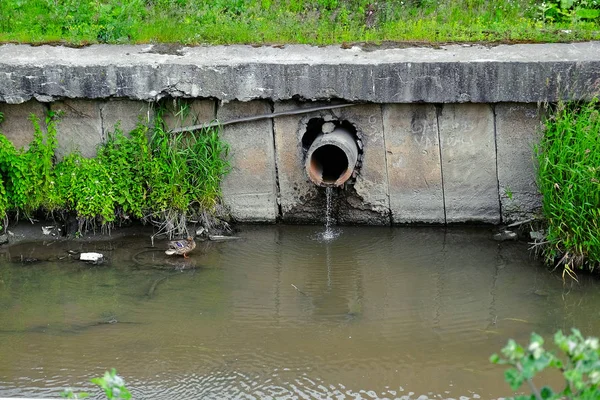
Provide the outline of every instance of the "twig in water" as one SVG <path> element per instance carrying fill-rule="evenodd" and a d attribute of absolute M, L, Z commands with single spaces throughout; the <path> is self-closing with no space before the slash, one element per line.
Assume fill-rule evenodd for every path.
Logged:
<path fill-rule="evenodd" d="M 511 224 L 506 227 L 508 228 L 516 227 L 518 226 L 526 224 L 535 220 L 534 218 L 533 218 L 522 221 L 519 221 Z"/>
<path fill-rule="evenodd" d="M 298 287 L 293 284 L 291 284 L 292 288 L 293 286 L 295 290 L 296 289 L 297 291 L 303 295 L 308 297 L 308 295 L 299 289 L 298 288 Z"/>

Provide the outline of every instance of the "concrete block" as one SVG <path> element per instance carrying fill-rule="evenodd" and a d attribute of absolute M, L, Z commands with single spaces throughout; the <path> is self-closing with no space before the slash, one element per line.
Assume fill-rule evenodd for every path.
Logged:
<path fill-rule="evenodd" d="M 103 137 L 108 137 L 108 134 L 114 131 L 116 124 L 120 123 L 120 129 L 126 134 L 133 130 L 137 126 L 138 122 L 149 124 L 153 120 L 154 110 L 152 103 L 122 99 L 110 100 L 100 105 L 103 127 Z"/>
<path fill-rule="evenodd" d="M 33 138 L 34 130 L 30 117 L 32 114 L 38 117 L 40 123 L 40 127 L 45 133 L 45 119 L 47 111 L 47 106 L 34 100 L 25 103 L 12 105 L 4 103 L 0 103 L 0 113 L 4 113 L 4 120 L 0 125 L 0 132 L 6 136 L 13 144 L 17 148 L 27 148 Z"/>
<path fill-rule="evenodd" d="M 221 138 L 230 145 L 229 154 L 229 160 L 231 164 L 231 171 L 224 179 L 222 183 L 223 199 L 225 206 L 229 208 L 232 216 L 236 220 L 252 222 L 274 222 L 278 215 L 275 158 L 272 120 L 267 119 L 257 121 L 224 126 Z M 252 116 L 271 112 L 271 105 L 265 101 L 253 101 L 251 102 L 233 102 L 222 105 L 218 110 L 217 117 L 222 121 L 248 116 Z"/>
<path fill-rule="evenodd" d="M 376 225 L 390 224 L 390 206 L 389 201 L 385 143 L 383 131 L 383 121 L 381 105 L 377 104 L 366 104 L 333 110 L 333 114 L 339 119 L 349 121 L 357 130 L 358 137 L 362 141 L 363 151 L 362 163 L 355 184 L 347 191 L 346 200 L 348 207 L 341 208 L 339 214 L 340 223 L 352 223 Z"/>
<path fill-rule="evenodd" d="M 390 104 L 383 107 L 383 119 L 387 157 L 387 169 L 389 184 L 390 206 L 393 223 L 409 223 L 413 222 L 440 223 L 445 222 L 440 152 L 436 109 L 434 105 L 411 104 Z"/>
<path fill-rule="evenodd" d="M 216 117 L 216 104 L 214 100 L 195 99 L 191 100 L 181 99 L 170 99 L 163 102 L 167 109 L 163 117 L 165 123 L 168 128 L 172 129 L 212 122 Z"/>
<path fill-rule="evenodd" d="M 541 137 L 540 128 L 541 120 L 537 104 L 509 103 L 502 103 L 495 106 L 499 191 L 503 222 L 511 222 L 527 219 L 533 216 L 541 208 L 541 196 L 538 191 L 536 180 L 536 165 L 534 153 L 534 145 L 538 143 Z"/>
<path fill-rule="evenodd" d="M 302 137 L 306 130 L 306 126 L 309 120 L 315 118 L 330 119 L 334 117 L 327 111 L 322 111 L 305 114 L 280 117 L 274 119 L 274 132 L 281 212 L 283 221 L 309 223 L 324 220 L 325 215 L 324 190 L 317 187 L 308 179 L 304 166 L 305 158 L 305 152 L 302 146 Z M 278 112 L 307 107 L 300 102 L 291 101 L 275 103 L 273 111 Z"/>
<path fill-rule="evenodd" d="M 475 222 L 500 223 L 500 208 L 498 194 L 498 183 L 496 165 L 496 150 L 494 134 L 494 119 L 491 106 L 483 104 L 449 104 L 443 106 L 438 119 L 439 126 L 446 219 L 447 223 L 460 222 Z"/>
<path fill-rule="evenodd" d="M 239 45 L 181 47 L 170 55 L 150 44 L 121 46 L 97 45 L 74 48 L 59 46 L 0 45 L 0 101 L 16 104 L 30 99 L 75 98 L 102 98 L 117 97 L 152 101 L 171 96 L 179 98 L 216 98 L 223 101 L 245 101 L 268 98 L 275 102 L 299 98 L 316 100 L 339 99 L 356 102 L 389 103 L 480 103 L 556 101 L 586 99 L 600 93 L 600 42 L 582 43 L 521 44 L 492 46 L 472 45 L 446 45 L 442 49 L 420 47 L 367 49 L 358 45 L 346 50 L 338 45 L 326 46 L 288 45 L 284 47 Z"/>
<path fill-rule="evenodd" d="M 57 124 L 57 135 L 58 147 L 56 153 L 59 159 L 77 150 L 83 157 L 93 157 L 96 155 L 97 147 L 105 139 L 102 128 L 101 107 L 101 102 L 89 100 L 66 100 L 57 102 L 51 104 L 51 110 L 62 114 Z"/>
<path fill-rule="evenodd" d="M 317 187 L 309 180 L 305 171 L 305 150 L 302 146 L 302 138 L 307 130 L 307 125 L 311 120 L 320 119 L 326 122 L 334 120 L 347 121 L 355 127 L 363 145 L 362 165 L 354 183 L 334 190 L 333 216 L 340 224 L 371 224 L 376 225 L 389 224 L 389 205 L 387 191 L 387 180 L 381 109 L 379 105 L 358 105 L 341 109 L 325 110 L 304 114 L 276 118 L 274 124 L 282 216 L 285 221 L 300 222 L 324 221 L 326 209 L 325 189 Z M 303 103 L 291 101 L 275 103 L 275 112 L 326 105 L 327 103 Z"/>

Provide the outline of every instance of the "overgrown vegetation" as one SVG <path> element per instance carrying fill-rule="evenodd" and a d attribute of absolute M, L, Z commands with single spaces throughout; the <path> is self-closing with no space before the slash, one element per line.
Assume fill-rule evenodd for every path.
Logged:
<path fill-rule="evenodd" d="M 127 400 L 131 399 L 131 394 L 127 388 L 126 388 L 124 380 L 119 376 L 114 368 L 110 371 L 106 371 L 103 377 L 91 379 L 91 382 L 95 384 L 101 388 L 106 396 L 107 400 L 115 400 L 120 399 Z M 61 397 L 71 399 L 84 399 L 90 396 L 88 393 L 76 393 L 71 389 L 67 389 L 61 393 Z"/>
<path fill-rule="evenodd" d="M 565 273 L 574 277 L 574 268 L 596 269 L 600 263 L 600 104 L 597 98 L 590 102 L 579 104 L 571 104 L 559 103 L 545 122 L 544 136 L 536 150 L 538 162 L 538 184 L 542 197 L 542 209 L 547 222 L 547 230 L 544 245 L 544 253 L 548 263 L 564 267 Z"/>
<path fill-rule="evenodd" d="M 326 44 L 348 42 L 414 41 L 436 43 L 447 42 L 498 41 L 565 41 L 599 39 L 599 0 L 394 0 L 387 1 L 363 0 L 217 0 L 213 1 L 195 0 L 1 0 L 0 5 L 0 41 L 35 43 L 64 41 L 71 44 L 173 42 L 188 44 L 271 43 L 299 43 Z"/>
<path fill-rule="evenodd" d="M 75 214 L 79 223 L 78 233 L 97 227 L 111 228 L 113 224 L 128 221 L 134 218 L 152 222 L 169 235 L 185 233 L 189 217 L 202 217 L 206 221 L 206 215 L 215 212 L 220 196 L 220 182 L 228 167 L 226 159 L 227 147 L 219 140 L 218 129 L 207 129 L 193 133 L 187 132 L 174 135 L 169 132 L 162 117 L 164 110 L 158 111 L 153 130 L 141 123 L 127 136 L 117 127 L 105 143 L 99 146 L 97 157 L 88 159 L 74 152 L 55 164 L 56 134 L 56 114 L 50 113 L 45 122 L 46 134 L 33 116 L 34 138 L 27 150 L 15 148 L 5 136 L 0 135 L 0 217 L 6 221 L 9 215 L 30 217 L 36 212 L 44 212 L 64 220 Z"/>
<path fill-rule="evenodd" d="M 490 361 L 496 364 L 512 366 L 505 373 L 505 379 L 510 385 L 512 390 L 518 390 L 526 382 L 532 394 L 526 395 L 521 395 L 509 399 L 526 400 L 592 400 L 600 398 L 600 348 L 598 338 L 592 337 L 584 338 L 580 331 L 573 328 L 571 335 L 565 335 L 560 331 L 554 335 L 554 343 L 566 357 L 560 358 L 553 353 L 544 349 L 544 341 L 542 337 L 534 333 L 531 336 L 531 343 L 525 348 L 521 346 L 511 339 L 502 350 L 503 358 L 496 354 L 491 356 Z M 564 387 L 556 393 L 550 386 L 545 386 L 540 389 L 534 384 L 534 377 L 546 369 L 554 369 L 560 372 L 564 378 Z"/>

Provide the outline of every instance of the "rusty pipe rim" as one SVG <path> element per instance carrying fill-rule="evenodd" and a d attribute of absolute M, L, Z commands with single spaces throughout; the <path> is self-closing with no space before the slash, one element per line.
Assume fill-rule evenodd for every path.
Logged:
<path fill-rule="evenodd" d="M 330 133 L 324 133 L 317 136 L 311 145 L 307 153 L 305 167 L 308 177 L 315 185 L 323 187 L 337 187 L 341 186 L 351 178 L 356 166 L 358 159 L 358 147 L 354 136 L 344 128 L 338 127 Z"/>

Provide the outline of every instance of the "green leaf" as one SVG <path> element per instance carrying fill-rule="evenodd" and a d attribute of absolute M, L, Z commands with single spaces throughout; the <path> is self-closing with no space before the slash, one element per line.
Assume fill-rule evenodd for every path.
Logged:
<path fill-rule="evenodd" d="M 549 387 L 545 386 L 541 388 L 540 394 L 543 400 L 551 399 L 554 395 L 554 393 L 553 390 Z"/>
<path fill-rule="evenodd" d="M 574 4 L 574 0 L 560 0 L 560 8 L 566 10 L 566 9 L 570 9 L 573 5 Z"/>
<path fill-rule="evenodd" d="M 581 19 L 588 19 L 592 20 L 596 19 L 600 17 L 600 10 L 596 9 L 589 9 L 579 8 L 577 9 L 576 10 L 576 16 Z"/>

